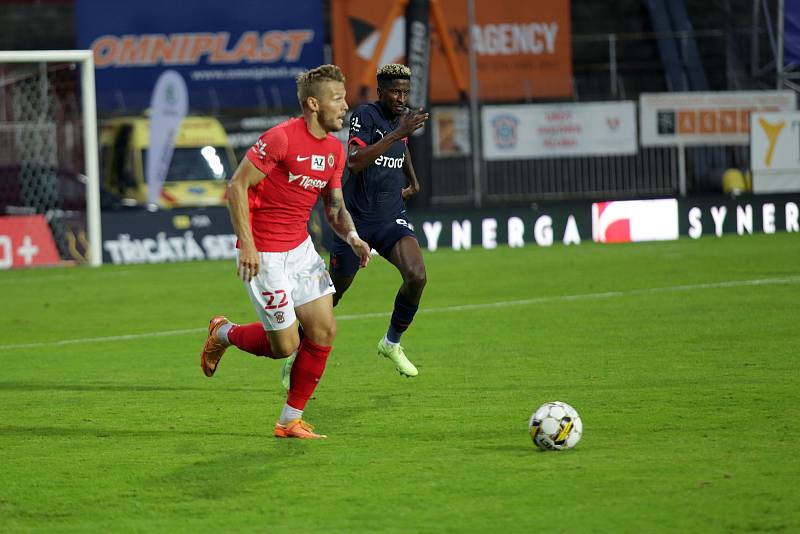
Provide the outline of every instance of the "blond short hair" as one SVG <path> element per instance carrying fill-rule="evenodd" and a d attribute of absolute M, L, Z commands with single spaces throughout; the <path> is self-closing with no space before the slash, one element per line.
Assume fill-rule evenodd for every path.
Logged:
<path fill-rule="evenodd" d="M 302 107 L 304 107 L 306 99 L 310 97 L 320 98 L 319 91 L 323 83 L 331 81 L 345 83 L 345 77 L 341 70 L 338 66 L 330 64 L 325 64 L 298 75 L 296 81 L 298 98 Z"/>
<path fill-rule="evenodd" d="M 381 66 L 377 71 L 377 80 L 379 85 L 397 79 L 411 79 L 411 69 L 405 65 L 393 63 Z"/>

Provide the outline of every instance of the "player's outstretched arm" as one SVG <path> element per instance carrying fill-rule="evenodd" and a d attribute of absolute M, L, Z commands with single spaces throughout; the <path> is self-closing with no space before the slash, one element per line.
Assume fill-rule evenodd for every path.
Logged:
<path fill-rule="evenodd" d="M 407 187 L 403 188 L 402 195 L 403 201 L 420 192 L 420 185 L 417 179 L 411 158 L 411 154 L 407 146 L 405 152 L 405 156 L 403 164 L 403 170 L 407 180 Z"/>
<path fill-rule="evenodd" d="M 424 112 L 420 109 L 419 111 L 410 111 L 401 117 L 397 128 L 384 136 L 381 140 L 373 144 L 364 146 L 359 146 L 356 144 L 351 144 L 348 150 L 347 167 L 354 173 L 360 172 L 370 165 L 390 147 L 396 142 L 410 135 L 415 131 L 423 126 L 425 121 L 429 119 L 429 114 Z"/>
<path fill-rule="evenodd" d="M 243 159 L 227 186 L 228 207 L 233 227 L 239 241 L 240 255 L 237 273 L 242 280 L 248 282 L 259 273 L 259 257 L 254 241 L 250 224 L 250 213 L 248 199 L 248 189 L 263 180 L 265 175 L 252 164 L 247 157 Z"/>
<path fill-rule="evenodd" d="M 327 220 L 331 227 L 337 235 L 348 243 L 360 259 L 360 266 L 365 268 L 368 263 L 370 258 L 370 248 L 368 244 L 360 239 L 356 230 L 351 216 L 347 210 L 344 201 L 340 188 L 327 188 L 322 190 L 322 196 Z"/>

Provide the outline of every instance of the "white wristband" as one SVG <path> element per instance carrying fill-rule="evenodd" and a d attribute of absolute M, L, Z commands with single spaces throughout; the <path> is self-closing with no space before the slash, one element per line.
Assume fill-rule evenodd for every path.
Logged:
<path fill-rule="evenodd" d="M 349 231 L 346 237 L 346 241 L 348 245 L 352 245 L 353 240 L 359 238 L 359 237 L 358 233 L 354 230 L 350 230 L 352 231 Z"/>

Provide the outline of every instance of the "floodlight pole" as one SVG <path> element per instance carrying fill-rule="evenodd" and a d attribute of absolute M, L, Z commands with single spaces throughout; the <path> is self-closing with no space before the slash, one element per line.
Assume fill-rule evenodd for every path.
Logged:
<path fill-rule="evenodd" d="M 475 0 L 468 0 L 467 4 L 469 45 L 468 51 L 469 57 L 470 91 L 470 125 L 472 148 L 473 203 L 476 208 L 481 207 L 482 203 L 481 160 L 482 140 L 480 130 L 478 95 L 477 62 L 472 30 L 475 25 Z"/>
<path fill-rule="evenodd" d="M 98 149 L 96 110 L 96 99 L 93 54 L 92 50 L 52 50 L 48 51 L 0 51 L 0 62 L 11 63 L 27 63 L 50 62 L 81 63 L 83 131 L 84 153 L 86 177 L 87 228 L 89 241 L 88 262 L 93 267 L 102 265 L 102 240 L 100 212 Z"/>
<path fill-rule="evenodd" d="M 776 87 L 779 91 L 784 88 L 784 15 L 784 8 L 785 10 L 784 0 L 778 0 L 778 11 L 777 15 L 778 19 L 777 38 L 776 65 Z"/>

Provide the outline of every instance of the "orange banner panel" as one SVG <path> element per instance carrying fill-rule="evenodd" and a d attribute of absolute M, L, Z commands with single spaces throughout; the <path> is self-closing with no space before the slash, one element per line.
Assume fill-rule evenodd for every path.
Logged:
<path fill-rule="evenodd" d="M 458 66 L 464 79 L 468 79 L 468 50 L 470 34 L 474 41 L 478 72 L 479 97 L 485 101 L 510 101 L 547 98 L 572 97 L 571 25 L 568 0 L 543 0 L 527 2 L 522 10 L 517 0 L 476 0 L 476 23 L 471 32 L 467 31 L 467 0 L 438 0 L 447 27 L 445 31 L 454 45 Z M 402 14 L 387 22 L 395 2 L 388 0 L 332 0 L 333 58 L 347 76 L 348 101 L 352 104 L 361 102 L 360 82 L 364 75 L 364 70 L 375 53 L 382 28 L 386 26 L 390 30 L 377 65 L 404 61 L 405 22 Z M 434 17 L 431 18 L 430 100 L 435 103 L 452 102 L 458 100 L 458 91 L 445 55 Z M 365 98 L 369 100 L 376 98 L 374 76 Z"/>

